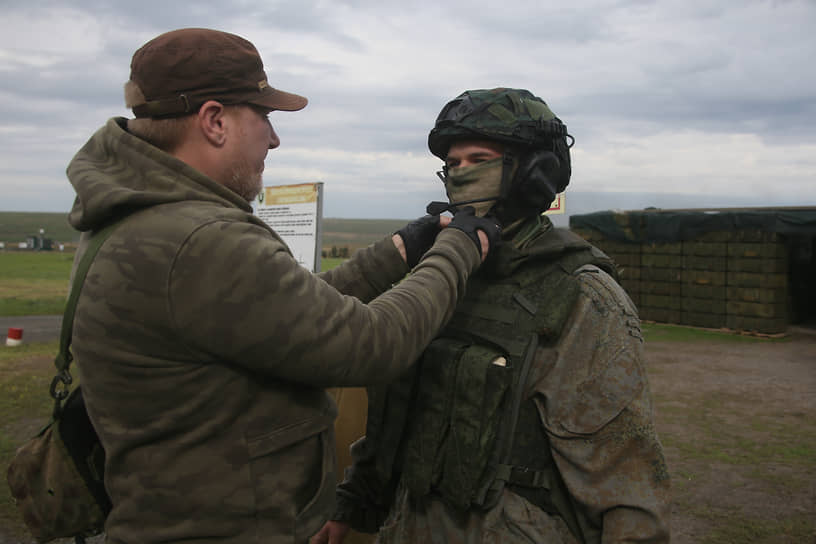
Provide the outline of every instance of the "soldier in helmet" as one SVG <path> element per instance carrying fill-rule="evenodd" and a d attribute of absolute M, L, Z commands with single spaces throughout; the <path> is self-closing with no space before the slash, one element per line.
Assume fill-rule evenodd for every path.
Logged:
<path fill-rule="evenodd" d="M 341 542 L 349 527 L 378 534 L 378 542 L 620 543 L 618 542 L 669 542 L 669 475 L 654 427 L 637 310 L 616 281 L 615 267 L 606 255 L 567 230 L 554 228 L 543 212 L 570 181 L 570 134 L 544 101 L 525 90 L 500 88 L 465 92 L 444 106 L 428 138 L 430 151 L 445 162 L 441 176 L 450 202 L 429 204 L 429 213 L 474 206 L 477 215 L 494 215 L 503 223 L 502 242 L 482 269 L 468 280 L 467 293 L 448 325 L 425 350 L 416 366 L 388 386 L 370 388 L 366 435 L 352 446 L 353 464 L 337 491 L 337 511 L 312 542 Z"/>

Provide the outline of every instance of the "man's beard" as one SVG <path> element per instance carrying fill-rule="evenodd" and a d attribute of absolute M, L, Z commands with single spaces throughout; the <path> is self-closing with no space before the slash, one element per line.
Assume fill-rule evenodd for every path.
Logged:
<path fill-rule="evenodd" d="M 228 188 L 249 202 L 255 199 L 262 189 L 262 170 L 257 168 L 252 168 L 248 160 L 242 160 L 234 165 L 226 186 Z"/>

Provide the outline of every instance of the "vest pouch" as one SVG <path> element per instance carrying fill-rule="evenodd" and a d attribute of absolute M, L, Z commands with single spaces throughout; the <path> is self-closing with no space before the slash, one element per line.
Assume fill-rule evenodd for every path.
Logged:
<path fill-rule="evenodd" d="M 464 352 L 458 362 L 450 418 L 450 426 L 441 457 L 443 462 L 442 477 L 436 489 L 449 503 L 462 510 L 468 509 L 475 500 L 480 484 L 484 477 L 495 449 L 501 421 L 505 411 L 504 406 L 511 393 L 514 370 L 508 355 L 494 348 L 481 345 L 471 345 Z"/>
<path fill-rule="evenodd" d="M 403 465 L 403 480 L 415 497 L 426 496 L 441 478 L 443 467 L 441 451 L 449 429 L 449 416 L 453 402 L 458 362 L 468 345 L 466 342 L 447 338 L 438 338 L 428 345 L 418 366 L 419 378 L 414 405 L 417 409 L 409 421 Z"/>

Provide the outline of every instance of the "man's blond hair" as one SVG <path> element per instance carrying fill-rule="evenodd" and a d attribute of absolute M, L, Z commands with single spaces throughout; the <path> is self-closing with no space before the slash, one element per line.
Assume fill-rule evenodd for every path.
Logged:
<path fill-rule="evenodd" d="M 185 137 L 191 115 L 183 115 L 185 116 L 163 119 L 141 118 L 128 120 L 127 127 L 129 132 L 166 152 L 170 153 L 182 143 Z M 131 108 L 137 105 L 145 103 L 145 98 L 143 93 L 136 83 L 131 80 L 126 83 L 124 89 L 126 107 Z"/>

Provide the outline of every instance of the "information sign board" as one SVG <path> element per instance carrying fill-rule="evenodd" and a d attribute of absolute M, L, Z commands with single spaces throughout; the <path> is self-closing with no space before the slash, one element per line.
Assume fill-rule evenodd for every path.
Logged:
<path fill-rule="evenodd" d="M 295 259 L 304 267 L 315 272 L 320 272 L 322 241 L 322 216 L 323 182 L 288 185 L 266 186 L 259 195 L 256 210 L 257 216 L 269 225 L 284 241 L 290 249 Z"/>

